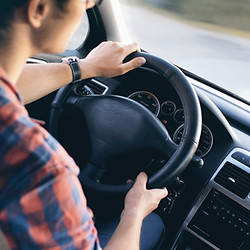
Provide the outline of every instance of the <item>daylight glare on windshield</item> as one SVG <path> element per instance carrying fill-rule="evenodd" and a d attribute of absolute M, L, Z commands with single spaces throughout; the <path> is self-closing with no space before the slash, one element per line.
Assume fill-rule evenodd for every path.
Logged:
<path fill-rule="evenodd" d="M 174 63 L 234 93 L 250 101 L 250 11 L 250 0 L 239 1 L 227 0 L 214 1 L 210 0 L 120 0 L 126 23 L 132 39 L 138 42 L 142 48 L 150 52 Z"/>

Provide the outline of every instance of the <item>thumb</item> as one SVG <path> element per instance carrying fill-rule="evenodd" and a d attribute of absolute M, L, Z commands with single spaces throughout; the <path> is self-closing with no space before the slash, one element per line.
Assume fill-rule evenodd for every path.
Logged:
<path fill-rule="evenodd" d="M 159 195 L 161 199 L 165 198 L 168 194 L 168 191 L 166 187 L 165 187 L 161 189 L 159 189 Z"/>
<path fill-rule="evenodd" d="M 135 58 L 129 61 L 130 62 L 123 63 L 123 69 L 126 73 L 127 72 L 131 70 L 139 67 L 146 63 L 146 59 L 143 57 L 138 57 L 136 58 Z"/>
<path fill-rule="evenodd" d="M 146 189 L 146 186 L 148 178 L 147 174 L 145 172 L 141 172 L 137 177 L 135 181 L 135 185 L 140 186 Z"/>
<path fill-rule="evenodd" d="M 156 199 L 160 201 L 161 200 L 167 196 L 168 195 L 168 191 L 166 187 L 165 187 L 161 189 L 154 189 L 150 191 L 153 192 L 154 195 Z"/>

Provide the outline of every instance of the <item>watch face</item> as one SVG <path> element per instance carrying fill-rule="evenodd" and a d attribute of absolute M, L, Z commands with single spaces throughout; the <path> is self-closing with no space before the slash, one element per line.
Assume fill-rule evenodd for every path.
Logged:
<path fill-rule="evenodd" d="M 66 63 L 70 64 L 68 63 L 74 62 L 78 62 L 79 58 L 75 56 L 70 56 L 72 57 L 65 57 L 61 59 L 62 62 Z"/>

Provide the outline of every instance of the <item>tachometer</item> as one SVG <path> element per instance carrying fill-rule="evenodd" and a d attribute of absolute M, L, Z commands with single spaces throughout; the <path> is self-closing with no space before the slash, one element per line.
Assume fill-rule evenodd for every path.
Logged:
<path fill-rule="evenodd" d="M 153 113 L 154 113 L 157 117 L 160 111 L 160 105 L 159 101 L 156 96 L 149 92 L 145 91 L 137 91 L 128 96 L 130 98 L 136 101 L 141 104 L 147 108 Z"/>

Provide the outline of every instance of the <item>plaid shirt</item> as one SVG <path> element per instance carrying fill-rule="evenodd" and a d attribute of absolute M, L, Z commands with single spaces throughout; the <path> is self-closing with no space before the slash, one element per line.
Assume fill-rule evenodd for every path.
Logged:
<path fill-rule="evenodd" d="M 54 138 L 45 130 L 39 125 L 35 123 L 30 119 L 26 110 L 22 104 L 15 88 L 10 82 L 2 69 L 0 67 L 0 226 L 4 233 L 11 249 L 100 249 L 97 232 L 92 219 L 93 215 L 91 211 L 87 207 L 85 197 L 77 177 L 79 170 L 72 159 Z"/>

